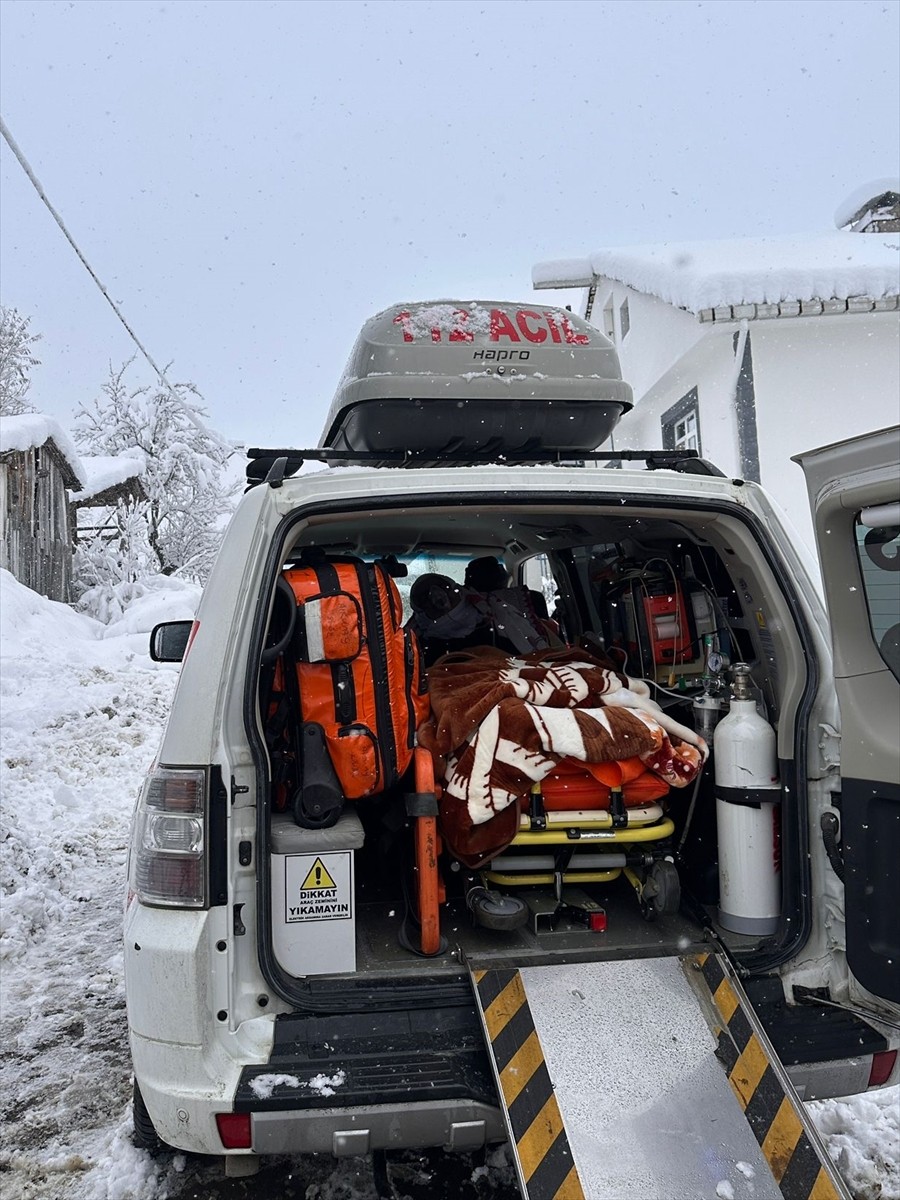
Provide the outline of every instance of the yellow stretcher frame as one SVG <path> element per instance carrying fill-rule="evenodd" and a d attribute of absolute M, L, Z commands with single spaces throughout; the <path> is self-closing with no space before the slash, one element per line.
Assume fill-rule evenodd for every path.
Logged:
<path fill-rule="evenodd" d="M 546 847 L 574 848 L 581 844 L 596 851 L 597 844 L 622 850 L 664 841 L 675 833 L 675 824 L 656 803 L 625 810 L 628 824 L 616 826 L 611 811 L 588 809 L 549 812 L 543 815 L 544 828 L 533 829 L 533 819 L 527 811 L 521 814 L 519 831 L 504 853 L 503 869 L 494 868 L 489 864 L 480 871 L 483 882 L 511 888 L 530 886 L 592 884 L 611 882 L 624 874 L 640 899 L 643 894 L 643 880 L 631 866 L 619 865 L 604 869 L 595 863 L 589 868 L 578 868 L 577 852 L 562 872 L 547 870 L 510 870 L 507 855 L 510 849 Z"/>
<path fill-rule="evenodd" d="M 666 816 L 653 825 L 640 827 L 613 828 L 592 823 L 568 826 L 557 830 L 520 831 L 510 845 L 514 847 L 521 846 L 549 845 L 568 846 L 582 842 L 602 842 L 622 845 L 663 840 L 672 836 L 675 830 L 674 822 Z"/>
<path fill-rule="evenodd" d="M 571 828 L 586 829 L 614 829 L 613 817 L 609 811 L 596 809 L 579 809 L 547 812 L 543 818 L 545 825 L 540 831 L 562 830 Z M 626 810 L 628 824 L 620 828 L 624 833 L 647 826 L 655 825 L 663 818 L 663 810 L 659 805 L 653 803 Z M 516 836 L 515 843 L 523 834 L 537 832 L 532 827 L 532 818 L 527 812 L 523 812 L 520 817 L 519 832 Z"/>

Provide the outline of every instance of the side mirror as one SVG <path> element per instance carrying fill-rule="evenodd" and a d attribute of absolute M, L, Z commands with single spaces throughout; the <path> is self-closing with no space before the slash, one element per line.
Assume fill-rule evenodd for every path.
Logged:
<path fill-rule="evenodd" d="M 150 635 L 149 649 L 151 659 L 156 662 L 181 662 L 184 658 L 194 622 L 189 621 L 174 621 L 157 624 L 153 629 Z"/>

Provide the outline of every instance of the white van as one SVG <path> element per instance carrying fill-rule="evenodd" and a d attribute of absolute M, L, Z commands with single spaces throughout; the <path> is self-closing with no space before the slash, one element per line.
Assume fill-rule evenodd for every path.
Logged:
<path fill-rule="evenodd" d="M 569 312 L 498 302 L 399 305 L 371 319 L 358 338 L 317 451 L 250 451 L 249 486 L 228 528 L 192 627 L 176 622 L 153 631 L 154 656 L 183 664 L 163 742 L 135 809 L 124 934 L 128 1017 L 135 1078 L 135 1130 L 140 1143 L 223 1156 L 233 1172 L 270 1153 L 356 1154 L 393 1147 L 475 1148 L 507 1137 L 467 968 L 638 960 L 716 948 L 728 956 L 802 1098 L 858 1093 L 900 1079 L 900 885 L 899 430 L 893 429 L 799 456 L 812 497 L 831 628 L 802 547 L 767 494 L 686 452 L 594 453 L 631 402 L 611 342 Z M 623 789 L 610 785 L 604 811 L 535 812 L 539 784 L 512 802 L 516 820 L 500 846 L 462 862 L 448 844 L 440 798 L 453 792 L 451 777 L 410 767 L 397 782 L 339 804 L 325 819 L 296 823 L 304 788 L 300 698 L 274 704 L 272 667 L 296 624 L 281 581 L 313 552 L 330 561 L 388 562 L 404 606 L 396 624 L 413 628 L 428 671 L 473 631 L 468 564 L 493 561 L 556 650 L 570 648 L 645 686 L 646 711 L 701 756 L 685 787 L 658 787 L 654 799 L 617 810 Z M 427 574 L 453 601 L 423 616 L 411 607 L 412 584 Z M 734 760 L 727 719 L 744 714 L 747 743 Z M 535 650 L 494 638 L 512 664 L 533 663 Z M 439 620 L 462 601 L 462 625 Z"/>

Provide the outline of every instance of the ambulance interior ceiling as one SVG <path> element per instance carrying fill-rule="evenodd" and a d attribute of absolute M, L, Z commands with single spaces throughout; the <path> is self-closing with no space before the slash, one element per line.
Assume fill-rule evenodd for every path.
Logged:
<path fill-rule="evenodd" d="M 709 537 L 718 519 L 707 513 L 680 513 L 675 521 L 671 510 L 610 506 L 542 505 L 506 503 L 494 505 L 445 505 L 380 509 L 310 516 L 297 530 L 290 549 L 314 545 L 334 551 L 369 557 L 388 554 L 413 555 L 421 551 L 472 554 L 496 553 L 512 564 L 534 555 L 586 545 L 650 541 L 675 541 L 684 538 L 695 544 L 723 544 L 725 534 L 720 525 L 719 537 Z"/>

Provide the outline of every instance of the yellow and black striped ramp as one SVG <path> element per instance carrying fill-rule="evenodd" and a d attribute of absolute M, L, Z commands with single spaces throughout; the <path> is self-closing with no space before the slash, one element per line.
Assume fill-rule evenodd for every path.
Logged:
<path fill-rule="evenodd" d="M 739 1104 L 785 1200 L 849 1200 L 849 1194 L 807 1114 L 731 966 L 725 956 L 709 953 L 690 960 L 693 969 L 700 971 L 711 994 L 718 1018 L 716 1058 L 721 1062 Z"/>
<path fill-rule="evenodd" d="M 523 1200 L 771 1200 L 851 1200 L 727 960 L 714 955 L 577 963 L 515 969 L 470 969 L 507 1125 Z"/>
<path fill-rule="evenodd" d="M 522 1194 L 529 1200 L 587 1200 L 578 1175 L 565 1127 L 528 1001 L 520 972 L 514 969 L 473 970 L 472 976 L 504 1108 Z"/>

